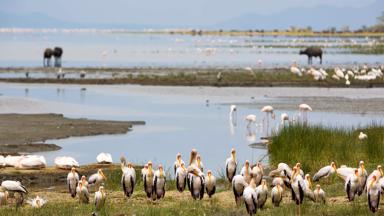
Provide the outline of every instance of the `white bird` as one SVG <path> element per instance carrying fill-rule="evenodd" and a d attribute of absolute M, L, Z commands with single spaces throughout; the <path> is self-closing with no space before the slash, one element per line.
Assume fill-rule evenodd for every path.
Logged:
<path fill-rule="evenodd" d="M 257 210 L 257 198 L 256 189 L 256 185 L 253 179 L 252 179 L 249 185 L 245 187 L 244 191 L 243 192 L 243 197 L 244 201 L 247 211 L 248 214 L 251 215 L 256 214 Z"/>
<path fill-rule="evenodd" d="M 5 167 L 6 166 L 5 157 L 2 155 L 0 155 L 0 167 Z"/>
<path fill-rule="evenodd" d="M 358 137 L 360 141 L 361 140 L 367 139 L 367 134 L 366 134 L 362 132 L 360 132 Z"/>
<path fill-rule="evenodd" d="M 291 73 L 295 74 L 299 76 L 302 76 L 302 72 L 301 71 L 296 65 L 292 65 L 290 68 Z"/>
<path fill-rule="evenodd" d="M 176 187 L 179 192 L 183 192 L 184 191 L 187 179 L 187 171 L 185 167 L 183 162 L 182 162 L 180 167 L 177 168 L 175 176 L 176 176 Z"/>
<path fill-rule="evenodd" d="M 54 162 L 57 167 L 63 169 L 71 169 L 73 167 L 79 167 L 79 164 L 74 158 L 66 156 L 59 156 L 54 159 Z"/>
<path fill-rule="evenodd" d="M 146 164 L 148 164 L 148 168 L 144 176 L 143 177 L 144 186 L 144 190 L 148 198 L 151 198 L 152 196 L 153 190 L 153 186 L 154 172 L 152 168 L 152 162 L 150 161 Z"/>
<path fill-rule="evenodd" d="M 8 197 L 9 195 L 8 191 L 0 191 L 0 207 L 7 205 L 8 201 Z"/>
<path fill-rule="evenodd" d="M 141 171 L 141 175 L 143 181 L 144 179 L 144 177 L 148 171 L 148 164 L 146 163 L 143 167 Z"/>
<path fill-rule="evenodd" d="M 299 111 L 301 116 L 303 116 L 303 120 L 306 125 L 307 119 L 307 114 L 308 116 L 307 112 L 312 111 L 312 108 L 307 104 L 300 104 L 299 107 Z"/>
<path fill-rule="evenodd" d="M 280 117 L 281 121 L 281 125 L 285 125 L 285 122 L 288 121 L 289 121 L 289 117 L 287 113 L 282 113 Z"/>
<path fill-rule="evenodd" d="M 153 200 L 164 198 L 165 194 L 165 190 L 166 178 L 164 172 L 163 167 L 161 164 L 158 166 L 158 170 L 155 171 L 153 183 Z"/>
<path fill-rule="evenodd" d="M 236 205 L 240 205 L 241 201 L 241 198 L 243 195 L 244 188 L 248 186 L 248 185 L 245 180 L 243 176 L 241 175 L 235 175 L 232 180 L 232 187 L 235 199 Z"/>
<path fill-rule="evenodd" d="M 265 106 L 261 109 L 261 112 L 265 112 L 267 116 L 266 115 L 267 120 L 267 124 L 266 128 L 267 132 L 267 136 L 268 136 L 269 126 L 269 115 L 271 115 L 271 118 L 274 119 L 275 119 L 275 116 L 273 107 L 269 105 Z"/>
<path fill-rule="evenodd" d="M 201 162 L 201 157 L 198 153 L 196 157 L 197 163 L 197 165 L 201 172 L 205 171 L 204 170 L 204 166 L 202 160 Z"/>
<path fill-rule="evenodd" d="M 304 197 L 304 192 L 306 187 L 304 181 L 302 177 L 299 173 L 297 169 L 297 167 L 294 167 L 292 171 L 291 186 L 292 201 L 294 199 L 297 205 L 301 205 L 303 201 Z"/>
<path fill-rule="evenodd" d="M 86 178 L 87 177 L 83 175 L 80 180 L 79 183 L 81 182 L 83 186 L 88 188 L 88 184 L 89 184 Z"/>
<path fill-rule="evenodd" d="M 210 199 L 215 192 L 216 190 L 216 180 L 215 176 L 212 175 L 212 171 L 210 170 L 207 171 L 206 184 L 206 191 Z"/>
<path fill-rule="evenodd" d="M 346 80 L 345 84 L 348 86 L 352 83 L 348 80 Z"/>
<path fill-rule="evenodd" d="M 376 170 L 373 171 L 368 177 L 366 183 L 367 181 L 367 183 L 372 181 L 374 175 L 375 177 L 376 175 L 376 179 L 380 180 L 384 175 L 383 176 L 383 171 L 381 165 L 378 165 Z"/>
<path fill-rule="evenodd" d="M 313 191 L 315 199 L 315 202 L 320 202 L 325 203 L 326 201 L 326 196 L 324 190 L 322 189 L 321 188 L 319 184 L 317 184 L 316 187 L 317 188 Z"/>
<path fill-rule="evenodd" d="M 45 203 L 46 205 L 47 201 L 45 199 L 41 198 L 38 196 L 36 196 L 36 197 L 32 199 L 27 201 L 27 203 L 29 203 L 32 207 L 33 208 L 41 208 Z"/>
<path fill-rule="evenodd" d="M 258 208 L 263 208 L 267 200 L 268 194 L 268 189 L 265 178 L 263 179 L 260 185 L 256 187 L 257 202 Z"/>
<path fill-rule="evenodd" d="M 356 169 L 355 168 L 354 174 L 348 176 L 347 179 L 345 183 L 345 190 L 347 194 L 348 199 L 349 201 L 353 201 L 355 196 L 357 193 L 358 188 L 359 180 L 358 170 Z"/>
<path fill-rule="evenodd" d="M 358 172 L 359 176 L 359 183 L 358 190 L 357 192 L 359 196 L 362 194 L 365 189 L 368 176 L 367 172 L 365 168 L 364 161 L 360 161 L 359 164 Z"/>
<path fill-rule="evenodd" d="M 197 151 L 196 149 L 192 149 L 190 155 L 190 160 L 189 164 L 187 168 L 187 171 L 190 172 L 194 170 L 195 169 L 200 169 L 198 168 L 197 157 Z"/>
<path fill-rule="evenodd" d="M 10 180 L 6 180 L 1 183 L 1 187 L 5 188 L 7 191 L 16 192 L 24 194 L 27 194 L 28 192 L 28 190 L 20 183 L 22 182 Z"/>
<path fill-rule="evenodd" d="M 226 161 L 226 176 L 229 182 L 232 182 L 234 175 L 235 177 L 237 167 L 236 154 L 236 150 L 233 148 L 232 147 L 231 153 L 231 157 L 229 157 Z"/>
<path fill-rule="evenodd" d="M 67 184 L 69 191 L 69 192 L 73 198 L 76 196 L 76 188 L 78 184 L 79 180 L 79 176 L 77 172 L 76 171 L 75 167 L 72 167 L 71 171 L 68 173 L 67 178 Z"/>
<path fill-rule="evenodd" d="M 236 125 L 237 121 L 237 106 L 235 105 L 231 105 L 230 107 L 229 118 L 230 122 L 235 125 Z"/>
<path fill-rule="evenodd" d="M 244 178 L 247 183 L 250 183 L 251 177 L 251 173 L 252 169 L 251 168 L 248 160 L 246 160 L 244 166 L 242 168 L 240 173 Z"/>
<path fill-rule="evenodd" d="M 331 175 L 335 173 L 336 173 L 337 169 L 336 164 L 333 162 L 331 162 L 331 164 L 322 168 L 314 175 L 313 180 L 314 181 L 319 181 L 322 177 L 327 178 Z"/>
<path fill-rule="evenodd" d="M 180 167 L 183 162 L 184 165 L 184 162 L 181 158 L 181 153 L 178 153 L 176 159 L 176 161 L 174 163 L 174 173 L 176 173 L 177 168 Z"/>
<path fill-rule="evenodd" d="M 26 156 L 13 156 L 9 155 L 4 158 L 5 164 L 5 166 L 14 167 L 15 167 L 20 160 Z"/>
<path fill-rule="evenodd" d="M 279 184 L 275 185 L 272 189 L 271 194 L 272 203 L 275 204 L 273 205 L 277 207 L 279 206 L 281 201 L 282 201 L 283 193 L 284 192 L 283 187 Z"/>
<path fill-rule="evenodd" d="M 89 202 L 89 195 L 88 190 L 86 185 L 85 187 L 81 181 L 80 181 L 76 189 L 77 194 L 78 194 L 80 204 L 81 203 L 83 203 L 88 204 Z"/>
<path fill-rule="evenodd" d="M 311 200 L 315 202 L 315 199 L 314 194 L 312 190 L 312 185 L 311 178 L 309 174 L 306 174 L 304 180 L 305 186 L 304 195 Z"/>
<path fill-rule="evenodd" d="M 205 179 L 204 175 L 198 168 L 194 168 L 191 172 L 188 173 L 189 177 L 188 176 L 189 182 L 189 187 L 191 194 L 192 198 L 196 200 L 197 199 L 203 199 L 205 186 Z"/>
<path fill-rule="evenodd" d="M 344 78 L 344 74 L 342 70 L 340 68 L 336 67 L 334 70 L 336 75 L 341 78 Z"/>
<path fill-rule="evenodd" d="M 22 157 L 20 160 L 16 162 L 15 167 L 21 169 L 38 169 L 46 167 L 46 161 L 44 157 L 44 156 L 33 155 L 29 155 L 29 156 Z"/>
<path fill-rule="evenodd" d="M 247 127 L 248 129 L 251 125 L 252 124 L 256 124 L 256 115 L 250 114 L 251 115 L 247 115 L 245 119 L 247 122 Z"/>
<path fill-rule="evenodd" d="M 113 163 L 112 157 L 110 153 L 106 153 L 102 152 L 103 153 L 98 154 L 96 158 L 97 163 L 100 164 L 109 164 Z"/>
<path fill-rule="evenodd" d="M 96 211 L 99 211 L 104 207 L 106 199 L 106 194 L 104 190 L 104 187 L 102 186 L 100 186 L 98 190 L 98 191 L 95 192 L 95 196 L 94 197 L 95 201 L 94 202 Z"/>
<path fill-rule="evenodd" d="M 292 170 L 287 164 L 283 163 L 279 163 L 277 169 L 270 171 L 269 175 L 270 177 L 283 176 L 289 179 L 291 179 L 292 171 Z"/>
<path fill-rule="evenodd" d="M 104 183 L 106 179 L 107 179 L 102 170 L 103 169 L 98 169 L 97 173 L 91 175 L 88 180 L 88 183 L 91 184 L 95 185 L 95 189 L 98 189 L 102 183 Z"/>
<path fill-rule="evenodd" d="M 123 171 L 122 175 L 121 182 L 125 196 L 129 197 L 127 198 L 131 197 L 134 191 L 136 180 L 136 173 L 131 163 L 128 163 L 126 167 L 125 165 L 122 170 Z"/>
<path fill-rule="evenodd" d="M 374 213 L 378 210 L 380 202 L 381 188 L 377 179 L 376 176 L 373 176 L 372 180 L 369 182 L 368 183 L 367 189 L 368 203 L 370 210 Z"/>
<path fill-rule="evenodd" d="M 264 174 L 264 170 L 261 162 L 257 162 L 257 164 L 253 167 L 251 171 L 252 177 L 255 181 L 256 186 L 260 185 Z"/>

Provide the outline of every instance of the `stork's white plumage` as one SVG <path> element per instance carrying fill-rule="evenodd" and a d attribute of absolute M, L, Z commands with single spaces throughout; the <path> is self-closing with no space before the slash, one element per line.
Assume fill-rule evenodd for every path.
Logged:
<path fill-rule="evenodd" d="M 322 178 L 327 178 L 333 174 L 336 173 L 337 168 L 335 163 L 333 162 L 331 162 L 331 164 L 322 168 L 314 175 L 313 180 L 314 181 L 318 181 Z"/>
<path fill-rule="evenodd" d="M 184 163 L 181 163 L 181 166 L 177 168 L 175 176 L 176 180 L 176 187 L 179 192 L 183 192 L 185 188 L 187 179 L 187 171 L 185 167 Z"/>
<path fill-rule="evenodd" d="M 80 181 L 76 189 L 77 194 L 78 194 L 80 204 L 81 203 L 85 203 L 85 204 L 89 203 L 89 193 L 87 187 L 83 185 L 84 184 Z"/>
<path fill-rule="evenodd" d="M 282 186 L 279 184 L 275 185 L 272 189 L 271 194 L 272 203 L 275 204 L 273 205 L 277 207 L 281 204 L 280 203 L 282 200 L 284 190 Z"/>
<path fill-rule="evenodd" d="M 234 175 L 235 177 L 237 167 L 236 154 L 236 150 L 233 148 L 232 147 L 231 153 L 231 157 L 229 157 L 226 161 L 226 176 L 229 182 L 232 182 Z"/>
<path fill-rule="evenodd" d="M 7 191 L 23 193 L 25 194 L 29 192 L 28 191 L 21 183 L 22 182 L 10 180 L 6 180 L 1 183 L 1 187 L 5 188 Z"/>
<path fill-rule="evenodd" d="M 367 188 L 368 204 L 371 211 L 374 213 L 379 209 L 380 200 L 381 190 L 381 186 L 378 181 L 375 175 L 373 177 L 369 183 L 368 181 Z"/>
<path fill-rule="evenodd" d="M 98 191 L 95 192 L 95 196 L 94 197 L 95 201 L 94 202 L 96 211 L 99 211 L 104 207 L 106 199 L 106 194 L 104 190 L 104 187 L 102 186 L 100 186 L 98 190 Z"/>
<path fill-rule="evenodd" d="M 210 170 L 207 171 L 206 184 L 206 191 L 210 199 L 215 192 L 216 190 L 216 180 L 215 176 L 212 175 L 212 171 Z"/>
<path fill-rule="evenodd" d="M 246 206 L 247 212 L 249 215 L 256 214 L 257 210 L 257 198 L 256 189 L 256 185 L 253 179 L 252 179 L 249 185 L 244 188 L 243 195 L 244 202 Z"/>
<path fill-rule="evenodd" d="M 136 173 L 131 163 L 128 163 L 126 167 L 125 165 L 122 170 L 123 170 L 121 181 L 121 183 L 125 196 L 129 198 L 133 194 L 135 186 L 136 180 Z"/>
<path fill-rule="evenodd" d="M 251 171 L 252 171 L 248 160 L 246 160 L 244 166 L 242 168 L 240 173 L 244 178 L 247 183 L 250 183 L 251 177 Z"/>
<path fill-rule="evenodd" d="M 316 188 L 313 192 L 314 194 L 315 202 L 320 202 L 325 203 L 326 201 L 326 196 L 324 190 L 322 189 L 321 188 L 319 184 L 318 185 L 317 183 Z"/>
<path fill-rule="evenodd" d="M 353 201 L 356 194 L 357 194 L 358 190 L 359 178 L 358 171 L 356 168 L 354 171 L 354 174 L 348 176 L 345 183 L 345 190 L 347 194 L 349 201 Z"/>
<path fill-rule="evenodd" d="M 91 184 L 95 185 L 95 189 L 98 189 L 102 183 L 104 183 L 106 179 L 107 179 L 102 170 L 103 169 L 98 169 L 97 173 L 91 175 L 88 180 L 88 183 Z"/>
<path fill-rule="evenodd" d="M 162 165 L 159 165 L 158 170 L 155 171 L 153 183 L 153 200 L 164 198 L 165 194 L 165 189 L 166 179 Z"/>
<path fill-rule="evenodd" d="M 261 184 L 258 186 L 256 188 L 257 202 L 258 208 L 263 208 L 267 200 L 268 194 L 268 189 L 267 184 L 265 179 L 262 179 Z"/>
<path fill-rule="evenodd" d="M 67 177 L 67 185 L 69 192 L 73 198 L 76 196 L 76 188 L 78 184 L 79 180 L 79 176 L 74 166 L 68 174 Z"/>
<path fill-rule="evenodd" d="M 247 183 L 242 175 L 235 175 L 232 180 L 232 189 L 234 194 L 236 205 L 240 205 L 241 201 L 241 198 L 243 195 L 244 188 L 248 186 L 248 183 Z"/>

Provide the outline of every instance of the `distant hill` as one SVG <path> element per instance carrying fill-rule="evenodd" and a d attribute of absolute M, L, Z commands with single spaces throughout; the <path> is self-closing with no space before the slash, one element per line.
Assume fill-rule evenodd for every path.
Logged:
<path fill-rule="evenodd" d="M 264 29 L 268 30 L 277 29 L 287 29 L 292 26 L 303 27 L 311 26 L 314 30 L 321 30 L 333 27 L 339 28 L 347 25 L 352 29 L 356 29 L 360 28 L 364 25 L 369 26 L 376 23 L 376 18 L 381 15 L 381 13 L 384 9 L 384 0 L 378 0 L 369 6 L 364 8 L 345 7 L 341 8 L 326 6 L 318 6 L 314 8 L 294 8 L 287 10 L 285 10 L 277 14 L 265 15 L 249 14 L 219 23 L 214 26 L 215 28 L 232 29 Z"/>
<path fill-rule="evenodd" d="M 192 26 L 187 23 L 183 26 L 176 26 L 165 23 L 142 24 L 122 23 L 123 24 L 109 23 L 104 24 L 96 23 L 68 22 L 50 17 L 46 15 L 38 13 L 33 13 L 20 15 L 15 13 L 0 12 L 0 27 L 40 28 L 117 28 L 136 29 L 153 28 L 157 29 L 164 28 L 185 28 L 190 27 L 208 29 L 240 29 L 244 30 L 251 29 L 263 29 L 267 30 L 280 29 L 287 29 L 292 26 L 301 27 L 311 26 L 315 30 L 320 30 L 327 29 L 331 27 L 335 27 L 339 28 L 348 25 L 352 30 L 360 28 L 364 25 L 369 26 L 376 23 L 376 19 L 384 9 L 384 0 L 377 0 L 372 4 L 363 8 L 354 8 L 350 6 L 341 8 L 328 6 L 317 6 L 313 8 L 293 8 L 274 14 L 267 15 L 247 14 L 241 16 L 233 19 L 223 21 L 213 25 L 208 25 Z"/>

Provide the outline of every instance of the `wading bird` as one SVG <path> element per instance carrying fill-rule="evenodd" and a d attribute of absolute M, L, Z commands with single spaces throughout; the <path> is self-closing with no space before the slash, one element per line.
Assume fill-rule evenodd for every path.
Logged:
<path fill-rule="evenodd" d="M 176 159 L 176 161 L 174 163 L 174 173 L 176 173 L 177 168 L 181 166 L 182 162 L 183 164 L 184 162 L 181 158 L 181 153 L 178 153 Z"/>
<path fill-rule="evenodd" d="M 207 171 L 206 184 L 206 189 L 207 195 L 208 195 L 210 199 L 215 192 L 216 190 L 216 178 L 212 175 L 212 171 L 210 170 Z"/>
<path fill-rule="evenodd" d="M 322 168 L 314 175 L 313 180 L 314 181 L 318 181 L 322 178 L 327 178 L 333 174 L 336 173 L 337 169 L 336 164 L 333 162 L 331 162 L 331 164 Z"/>
<path fill-rule="evenodd" d="M 72 167 L 71 171 L 68 173 L 67 178 L 67 184 L 69 191 L 69 192 L 71 195 L 71 197 L 75 198 L 76 194 L 76 188 L 79 181 L 79 176 L 77 172 L 75 167 Z"/>
<path fill-rule="evenodd" d="M 106 177 L 103 172 L 102 169 L 98 169 L 97 173 L 93 174 L 89 177 L 88 182 L 90 184 L 95 185 L 95 189 L 99 188 L 101 184 L 103 184 L 107 178 Z"/>
<path fill-rule="evenodd" d="M 247 115 L 245 119 L 247 122 L 247 128 L 250 128 L 251 126 L 251 124 L 256 124 L 256 115 L 250 114 L 251 115 Z"/>
<path fill-rule="evenodd" d="M 249 185 L 245 187 L 243 194 L 243 197 L 244 201 L 247 211 L 248 214 L 251 215 L 256 214 L 257 210 L 257 198 L 256 189 L 256 185 L 253 179 L 252 179 Z"/>
<path fill-rule="evenodd" d="M 318 185 L 317 183 L 316 188 L 313 192 L 314 194 L 315 202 L 321 202 L 325 204 L 326 200 L 326 197 L 325 192 L 321 188 L 319 184 Z"/>
<path fill-rule="evenodd" d="M 313 110 L 312 109 L 308 104 L 300 104 L 299 107 L 300 116 L 302 116 L 303 122 L 305 124 L 307 123 L 308 117 L 308 112 Z"/>
<path fill-rule="evenodd" d="M 148 168 L 146 172 L 143 177 L 144 186 L 144 190 L 147 196 L 147 198 L 151 198 L 153 192 L 153 188 L 154 172 L 152 168 L 152 162 L 150 161 L 146 164 L 148 164 Z"/>
<path fill-rule="evenodd" d="M 278 207 L 279 206 L 281 201 L 282 201 L 283 193 L 284 192 L 283 187 L 279 184 L 276 185 L 272 188 L 271 195 L 272 202 L 275 207 Z"/>
<path fill-rule="evenodd" d="M 98 156 L 97 154 L 96 160 L 98 164 L 109 164 L 113 163 L 112 157 L 110 153 L 105 153 L 104 152 L 100 153 Z"/>
<path fill-rule="evenodd" d="M 367 134 L 366 134 L 362 132 L 360 132 L 358 137 L 360 141 L 361 140 L 367 139 Z"/>
<path fill-rule="evenodd" d="M 249 162 L 250 161 L 246 160 L 244 166 L 242 168 L 240 173 L 244 178 L 247 183 L 250 183 L 251 178 L 251 174 L 252 168 L 251 170 Z"/>
<path fill-rule="evenodd" d="M 134 191 L 136 180 L 136 173 L 131 163 L 127 163 L 129 164 L 126 166 L 122 164 L 122 175 L 121 182 L 124 193 L 127 198 L 130 198 L 132 195 Z"/>
<path fill-rule="evenodd" d="M 229 182 L 232 183 L 233 177 L 235 176 L 237 167 L 236 154 L 236 150 L 233 148 L 232 147 L 231 153 L 231 157 L 229 157 L 226 161 L 226 176 Z"/>
<path fill-rule="evenodd" d="M 201 200 L 204 196 L 205 183 L 205 179 L 204 175 L 198 168 L 194 168 L 191 172 L 188 173 L 189 177 L 187 178 L 191 179 L 189 181 L 189 187 L 191 194 L 192 198 L 196 200 L 197 199 Z"/>
<path fill-rule="evenodd" d="M 176 187 L 179 192 L 183 192 L 184 191 L 187 179 L 187 171 L 185 167 L 183 162 L 182 162 L 180 167 L 177 168 L 176 173 Z"/>
<path fill-rule="evenodd" d="M 262 112 L 266 113 L 266 122 L 267 120 L 266 127 L 266 134 L 268 137 L 269 133 L 269 117 L 271 114 L 271 118 L 274 119 L 275 119 L 275 116 L 273 107 L 269 105 L 265 106 L 261 109 L 261 113 Z M 264 123 L 264 118 L 263 121 Z"/>
<path fill-rule="evenodd" d="M 248 186 L 248 185 L 245 180 L 243 176 L 241 175 L 237 175 L 233 177 L 232 183 L 232 187 L 235 199 L 236 204 L 238 207 L 241 203 L 241 198 L 243 195 L 244 188 Z"/>
<path fill-rule="evenodd" d="M 355 196 L 357 193 L 358 188 L 359 180 L 358 170 L 356 168 L 354 171 L 354 174 L 348 176 L 346 181 L 345 184 L 345 190 L 347 194 L 348 199 L 349 201 L 353 201 Z"/>
<path fill-rule="evenodd" d="M 94 215 L 96 215 L 96 212 L 100 211 L 104 206 L 105 204 L 106 198 L 106 194 L 104 190 L 104 187 L 102 186 L 100 186 L 98 190 L 98 191 L 95 192 L 94 200 L 96 201 L 94 201 L 95 207 L 95 211 Z"/>
<path fill-rule="evenodd" d="M 163 166 L 161 164 L 158 166 L 158 170 L 155 171 L 153 183 L 153 197 L 152 195 L 153 200 L 164 198 L 165 194 L 165 190 L 166 178 L 164 174 Z"/>
<path fill-rule="evenodd" d="M 258 208 L 262 209 L 267 200 L 268 194 L 268 189 L 267 184 L 265 179 L 264 178 L 261 182 L 261 184 L 256 188 L 257 202 Z"/>
<path fill-rule="evenodd" d="M 370 209 L 374 214 L 379 208 L 381 191 L 381 188 L 377 180 L 376 176 L 373 176 L 372 180 L 369 182 L 368 183 L 367 189 L 368 203 Z"/>
<path fill-rule="evenodd" d="M 77 194 L 78 194 L 80 204 L 81 203 L 88 204 L 89 202 L 89 193 L 87 187 L 83 185 L 84 184 L 80 181 L 76 189 Z"/>

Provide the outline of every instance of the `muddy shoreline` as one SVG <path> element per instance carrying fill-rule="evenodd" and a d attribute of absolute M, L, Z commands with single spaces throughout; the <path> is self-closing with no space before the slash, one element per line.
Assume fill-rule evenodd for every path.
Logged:
<path fill-rule="evenodd" d="M 56 79 L 55 76 L 58 68 L 27 67 L 8 67 L 4 68 L 0 68 L 0 73 L 23 73 L 30 72 L 30 78 L 20 77 L 6 77 L 0 78 L 0 82 L 23 83 L 50 83 L 73 84 L 98 84 L 102 85 L 121 84 L 155 85 L 162 86 L 203 86 L 226 87 L 324 87 L 328 88 L 333 87 L 348 88 L 352 87 L 357 88 L 365 88 L 384 87 L 384 79 L 378 79 L 369 81 L 351 80 L 351 84 L 348 87 L 343 80 L 338 81 L 330 78 L 322 81 L 316 81 L 310 76 L 299 77 L 291 73 L 288 68 L 256 68 L 249 72 L 243 68 L 161 68 L 163 67 L 155 68 L 150 67 L 114 68 L 83 67 L 75 68 L 63 68 L 66 74 L 73 74 L 72 78 Z M 34 77 L 33 73 L 37 72 L 50 74 L 52 77 Z M 81 80 L 79 75 L 83 71 L 87 73 L 86 77 Z M 333 68 L 327 68 L 329 73 L 333 74 Z M 99 73 L 103 73 L 104 77 L 94 76 Z M 220 72 L 221 78 L 216 78 Z"/>
<path fill-rule="evenodd" d="M 60 139 L 77 136 L 86 136 L 112 134 L 124 134 L 131 130 L 133 125 L 142 125 L 146 122 L 138 121 L 107 121 L 83 119 L 69 119 L 60 114 L 0 114 L 0 154 L 11 154 L 26 153 L 57 150 L 62 148 L 54 144 L 49 144 L 45 143 L 46 140 L 55 139 Z"/>

